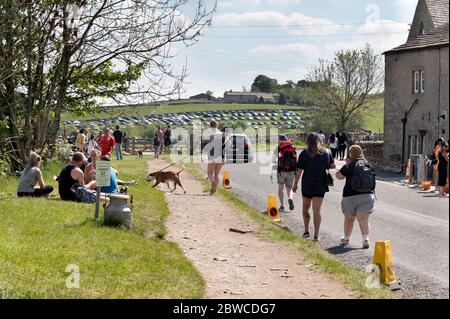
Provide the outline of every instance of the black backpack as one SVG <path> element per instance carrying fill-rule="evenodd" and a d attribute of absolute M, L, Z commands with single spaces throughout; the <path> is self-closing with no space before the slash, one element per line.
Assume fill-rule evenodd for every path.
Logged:
<path fill-rule="evenodd" d="M 355 163 L 354 173 L 352 178 L 351 185 L 353 190 L 359 193 L 366 193 L 374 191 L 376 186 L 376 182 L 375 175 L 371 167 L 363 160 L 360 160 Z"/>
<path fill-rule="evenodd" d="M 297 167 L 297 151 L 295 147 L 290 143 L 286 143 L 286 144 L 279 148 L 278 170 L 280 172 L 291 172 L 296 171 Z"/>

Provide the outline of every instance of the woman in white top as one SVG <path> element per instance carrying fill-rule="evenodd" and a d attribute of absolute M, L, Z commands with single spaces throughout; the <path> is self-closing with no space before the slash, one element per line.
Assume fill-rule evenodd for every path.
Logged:
<path fill-rule="evenodd" d="M 222 168 L 224 165 L 224 154 L 225 136 L 218 128 L 218 124 L 215 120 L 210 123 L 210 129 L 203 134 L 203 141 L 207 143 L 203 149 L 203 154 L 207 154 L 208 160 L 208 164 L 207 169 L 208 177 L 211 183 L 211 190 L 210 194 L 213 195 L 217 190 L 220 180 L 219 176 Z"/>
<path fill-rule="evenodd" d="M 329 138 L 329 144 L 332 154 L 333 158 L 336 158 L 337 153 L 339 146 L 339 144 L 338 139 L 334 133 L 332 133 Z"/>

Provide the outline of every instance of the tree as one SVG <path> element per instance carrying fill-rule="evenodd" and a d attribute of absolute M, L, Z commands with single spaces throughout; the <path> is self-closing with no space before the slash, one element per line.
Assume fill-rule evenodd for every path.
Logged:
<path fill-rule="evenodd" d="M 258 75 L 255 79 L 252 85 L 251 90 L 253 92 L 263 92 L 272 93 L 276 92 L 278 88 L 278 84 L 276 79 L 272 79 L 264 75 Z"/>
<path fill-rule="evenodd" d="M 383 82 L 383 73 L 381 65 L 381 57 L 375 54 L 368 44 L 365 49 L 357 50 L 345 50 L 337 52 L 333 61 L 328 61 L 320 60 L 318 66 L 314 67 L 308 76 L 309 83 L 308 88 L 309 96 L 313 103 L 321 108 L 320 111 L 322 116 L 327 116 L 335 122 L 338 130 L 347 130 L 352 123 L 358 122 L 365 111 L 373 105 L 374 100 L 370 100 L 370 94 L 376 94 L 382 90 Z"/>
<path fill-rule="evenodd" d="M 213 99 L 214 99 L 213 92 L 209 90 L 207 90 L 205 94 L 209 97 L 207 98 L 209 101 Z"/>
<path fill-rule="evenodd" d="M 195 44 L 205 26 L 210 24 L 215 7 L 207 8 L 204 0 L 200 0 L 193 6 L 185 0 L 113 0 L 88 1 L 82 0 L 65 0 L 27 1 L 5 0 L 0 2 L 0 123 L 6 122 L 6 130 L 0 140 L 8 141 L 1 145 L 1 152 L 5 154 L 13 171 L 22 167 L 30 150 L 52 148 L 57 137 L 63 112 L 68 111 L 81 115 L 102 110 L 102 102 L 129 103 L 152 100 L 179 94 L 186 75 L 186 68 L 176 72 L 170 61 L 173 57 L 171 47 L 174 43 Z"/>
<path fill-rule="evenodd" d="M 280 94 L 278 101 L 278 104 L 281 105 L 286 105 L 287 103 L 287 102 L 285 94 L 281 93 Z"/>

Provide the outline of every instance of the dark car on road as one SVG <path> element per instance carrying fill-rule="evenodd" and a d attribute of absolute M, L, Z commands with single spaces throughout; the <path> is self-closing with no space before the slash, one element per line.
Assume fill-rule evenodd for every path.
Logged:
<path fill-rule="evenodd" d="M 225 151 L 224 149 L 225 155 L 225 160 L 227 164 L 238 164 L 249 163 L 253 162 L 254 155 L 249 138 L 244 134 L 232 134 L 227 137 Z"/>

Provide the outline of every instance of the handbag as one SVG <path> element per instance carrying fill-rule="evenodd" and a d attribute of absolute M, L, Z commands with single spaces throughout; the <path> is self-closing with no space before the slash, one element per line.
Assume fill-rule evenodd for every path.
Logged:
<path fill-rule="evenodd" d="M 330 186 L 334 186 L 334 179 L 330 172 L 328 170 L 327 173 L 327 185 Z"/>

